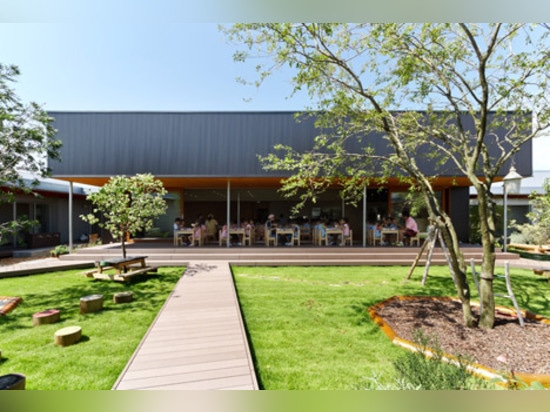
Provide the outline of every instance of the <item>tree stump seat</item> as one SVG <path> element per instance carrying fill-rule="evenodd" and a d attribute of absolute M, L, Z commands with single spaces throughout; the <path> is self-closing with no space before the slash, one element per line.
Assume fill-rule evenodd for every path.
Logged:
<path fill-rule="evenodd" d="M 103 295 L 95 294 L 96 295 L 91 295 L 80 298 L 80 312 L 81 314 L 97 312 L 103 310 Z"/>
<path fill-rule="evenodd" d="M 24 390 L 26 385 L 26 379 L 25 375 L 12 373 L 0 376 L 0 390 Z"/>
<path fill-rule="evenodd" d="M 54 340 L 57 345 L 65 347 L 65 346 L 69 346 L 78 342 L 81 338 L 81 326 L 71 326 L 69 327 L 63 328 L 59 330 L 54 333 Z"/>
<path fill-rule="evenodd" d="M 34 314 L 32 319 L 33 321 L 33 325 L 36 326 L 48 324 L 52 324 L 58 322 L 60 319 L 60 310 L 54 309 L 48 309 Z"/>
<path fill-rule="evenodd" d="M 113 297 L 113 301 L 115 304 L 124 303 L 128 303 L 133 301 L 133 292 L 129 291 L 125 291 L 127 292 L 119 292 L 114 294 Z"/>

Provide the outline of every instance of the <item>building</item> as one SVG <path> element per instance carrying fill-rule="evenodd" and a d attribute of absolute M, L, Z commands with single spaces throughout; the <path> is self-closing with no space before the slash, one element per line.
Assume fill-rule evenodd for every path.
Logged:
<path fill-rule="evenodd" d="M 0 204 L 0 222 L 14 221 L 22 217 L 38 222 L 25 233 L 21 232 L 16 236 L 8 236 L 3 239 L 0 250 L 10 254 L 12 249 L 25 248 L 45 248 L 69 242 L 69 200 L 70 186 L 69 182 L 48 178 L 40 178 L 38 184 L 29 195 L 21 191 L 15 193 L 15 202 Z M 75 184 L 72 193 L 73 199 L 72 206 L 74 215 L 90 213 L 90 206 L 86 199 L 87 194 L 96 188 L 85 185 Z M 73 236 L 76 241 L 80 235 L 91 233 L 90 225 L 81 220 L 75 220 L 72 228 Z M 29 176 L 24 178 L 26 185 L 30 187 L 33 178 Z"/>
<path fill-rule="evenodd" d="M 544 193 L 543 185 L 546 179 L 550 179 L 550 170 L 534 170 L 532 176 L 525 176 L 521 182 L 520 193 L 507 194 L 507 202 L 508 214 L 507 212 L 508 223 L 515 222 L 519 224 L 529 223 L 527 215 L 532 209 L 530 196 L 533 192 Z M 496 203 L 499 207 L 503 207 L 504 201 L 503 185 L 501 181 L 492 185 L 492 192 Z M 473 186 L 470 190 L 472 213 L 476 213 L 475 207 L 477 206 L 476 192 Z M 497 221 L 496 236 L 502 236 L 504 231 L 504 223 L 501 219 L 501 215 Z M 508 225 L 508 234 L 514 232 L 514 229 Z"/>
<path fill-rule="evenodd" d="M 257 157 L 271 153 L 276 144 L 290 145 L 298 150 L 311 149 L 313 139 L 321 132 L 315 127 L 313 118 L 296 121 L 294 112 L 51 112 L 62 143 L 61 162 L 49 161 L 55 178 L 83 184 L 98 186 L 105 184 L 111 176 L 150 173 L 162 181 L 170 196 L 168 213 L 156 224 L 169 230 L 175 216 L 182 216 L 190 223 L 199 215 L 214 214 L 219 222 L 249 219 L 263 223 L 270 212 L 288 218 L 294 200 L 282 197 L 278 191 L 282 174 L 264 170 Z M 325 215 L 332 218 L 349 217 L 356 239 L 363 237 L 364 209 L 367 216 L 381 216 L 400 213 L 407 188 L 400 184 L 398 179 L 391 179 L 383 188 L 374 184 L 366 190 L 362 205 L 355 207 L 342 203 L 338 190 L 329 190 L 314 204 L 309 205 L 300 214 L 310 217 Z M 460 240 L 468 242 L 469 181 L 450 167 L 444 172 L 437 172 L 435 187 L 439 191 L 442 204 L 455 223 Z M 531 176 L 531 146 L 529 142 L 515 159 L 518 170 L 524 176 Z M 424 164 L 424 173 L 435 175 L 434 165 Z M 381 139 L 379 150 L 385 150 Z"/>

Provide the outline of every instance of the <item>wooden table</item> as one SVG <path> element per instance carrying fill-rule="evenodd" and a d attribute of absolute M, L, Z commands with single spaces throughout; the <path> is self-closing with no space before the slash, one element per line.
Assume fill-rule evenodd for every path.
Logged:
<path fill-rule="evenodd" d="M 400 242 L 400 230 L 396 229 L 382 229 L 381 231 L 381 235 L 382 241 L 386 241 L 384 239 L 386 235 L 393 236 L 395 235 L 396 239 L 396 243 Z"/>
<path fill-rule="evenodd" d="M 104 260 L 95 262 L 96 266 L 95 270 L 85 272 L 84 275 L 98 279 L 105 279 L 126 281 L 131 277 L 135 275 L 158 271 L 156 267 L 146 265 L 145 260 L 148 256 L 130 256 L 125 258 L 111 258 Z M 108 273 L 107 270 L 114 270 L 115 273 Z"/>
<path fill-rule="evenodd" d="M 148 256 L 135 256 L 133 257 L 129 256 L 125 258 L 117 258 L 96 262 L 97 271 L 101 273 L 106 270 L 111 269 L 115 269 L 117 274 L 126 273 L 131 269 L 137 266 L 140 268 L 145 268 L 146 264 L 145 260 Z"/>
<path fill-rule="evenodd" d="M 230 228 L 228 232 L 228 237 L 230 242 L 231 236 L 231 235 L 235 235 L 239 236 L 240 242 L 238 242 L 242 245 L 246 244 L 245 243 L 244 239 L 245 233 L 245 229 L 243 228 Z"/>
<path fill-rule="evenodd" d="M 292 245 L 294 244 L 294 229 L 292 228 L 276 228 L 275 245 L 277 247 L 278 243 L 279 236 L 283 236 L 290 235 L 291 239 L 289 243 Z"/>
<path fill-rule="evenodd" d="M 174 231 L 174 245 L 178 245 L 178 237 L 183 236 L 181 235 L 189 236 L 191 241 L 191 244 L 194 244 L 195 238 L 194 234 L 195 232 L 193 228 L 185 228 Z"/>

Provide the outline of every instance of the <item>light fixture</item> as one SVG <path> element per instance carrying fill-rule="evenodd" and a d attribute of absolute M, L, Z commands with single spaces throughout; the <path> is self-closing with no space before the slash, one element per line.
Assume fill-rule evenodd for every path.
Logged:
<path fill-rule="evenodd" d="M 508 194 L 519 194 L 521 185 L 521 181 L 523 177 L 518 173 L 513 165 L 510 168 L 509 172 L 503 179 L 503 196 L 504 201 L 503 205 L 504 209 L 504 219 L 503 226 L 504 224 L 503 237 L 503 252 L 507 252 L 507 227 L 508 223 L 507 210 L 507 200 Z"/>

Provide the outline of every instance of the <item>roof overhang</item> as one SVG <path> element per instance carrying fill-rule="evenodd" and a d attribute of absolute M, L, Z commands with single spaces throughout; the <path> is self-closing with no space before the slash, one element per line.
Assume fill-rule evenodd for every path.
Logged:
<path fill-rule="evenodd" d="M 188 177 L 154 176 L 161 181 L 167 190 L 196 189 L 210 189 L 215 188 L 222 189 L 227 188 L 229 182 L 231 188 L 238 189 L 258 189 L 262 188 L 276 189 L 280 188 L 283 177 Z M 438 190 L 451 187 L 467 187 L 472 186 L 466 177 L 435 177 L 433 184 L 434 188 Z M 108 182 L 111 176 L 72 176 L 68 177 L 56 176 L 57 179 L 95 186 L 102 186 Z M 391 178 L 382 184 L 372 180 L 369 185 L 369 188 L 374 188 L 382 186 L 395 190 L 406 189 L 408 186 L 397 178 Z"/>

